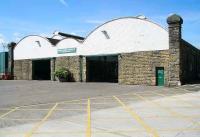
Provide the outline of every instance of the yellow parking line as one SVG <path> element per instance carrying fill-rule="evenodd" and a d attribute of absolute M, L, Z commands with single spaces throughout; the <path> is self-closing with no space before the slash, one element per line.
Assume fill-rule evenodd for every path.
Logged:
<path fill-rule="evenodd" d="M 156 93 L 152 92 L 153 94 L 158 95 L 164 97 L 168 98 L 166 97 L 171 98 L 175 98 L 175 99 L 180 101 L 185 104 L 195 107 L 199 108 L 200 106 L 198 105 L 196 105 L 190 102 L 184 100 L 179 97 L 175 96 L 167 96 L 163 94 L 159 93 Z"/>
<path fill-rule="evenodd" d="M 58 103 L 56 103 L 49 111 L 45 117 L 37 124 L 34 128 L 25 135 L 25 137 L 31 137 L 36 130 L 49 118 L 58 105 Z"/>
<path fill-rule="evenodd" d="M 95 120 L 108 121 L 119 120 L 119 119 L 123 120 L 127 120 L 131 118 L 129 117 L 113 117 L 115 118 L 111 117 L 102 117 L 93 119 L 90 120 Z M 43 119 L 22 119 L 18 118 L 20 119 L 16 118 L 2 118 L 2 120 L 11 121 L 40 121 Z M 153 119 L 162 118 L 174 118 L 171 116 L 160 116 L 154 115 L 156 116 L 145 116 L 142 118 L 155 118 Z M 200 116 L 196 115 L 198 116 L 185 116 L 187 118 L 200 118 Z M 62 122 L 64 121 L 68 121 L 66 120 L 61 120 Z M 184 116 L 182 117 L 184 118 Z M 57 121 L 59 121 L 58 119 Z"/>
<path fill-rule="evenodd" d="M 36 134 L 50 135 L 69 134 L 81 134 L 85 132 L 86 131 L 79 131 L 75 130 L 77 131 L 51 131 L 53 132 L 49 131 L 36 132 L 33 134 L 38 135 Z M 100 134 L 113 133 L 121 133 L 125 132 L 123 133 L 138 132 L 146 132 L 142 129 L 136 128 L 137 129 L 124 130 L 118 129 L 120 130 L 115 130 L 99 131 L 92 131 L 96 134 Z M 159 132 L 178 132 L 182 131 L 187 132 L 195 132 L 193 131 L 199 132 L 200 130 L 200 128 L 167 128 L 165 129 L 158 129 Z M 1 135 L 10 135 L 15 134 L 13 135 L 20 134 L 24 134 L 24 132 L 14 131 L 10 132 L 0 132 Z"/>
<path fill-rule="evenodd" d="M 85 101 L 89 99 L 86 98 L 82 98 L 84 99 L 79 99 L 69 100 L 65 101 L 67 100 L 58 102 L 44 103 L 36 104 L 28 105 L 16 106 L 20 108 L 29 107 L 37 106 L 50 105 L 57 103 L 62 104 L 71 103 L 75 102 L 74 103 L 82 101 Z M 110 99 L 113 97 L 109 95 L 110 96 L 103 96 L 95 97 L 91 97 L 90 100 L 101 99 Z M 124 94 L 119 94 L 115 96 L 122 95 L 120 96 L 124 95 L 128 95 L 132 93 L 128 93 Z"/>
<path fill-rule="evenodd" d="M 4 117 L 13 112 L 19 109 L 19 107 L 14 107 L 16 108 L 12 109 L 6 113 L 0 116 L 0 119 L 4 118 Z"/>
<path fill-rule="evenodd" d="M 88 99 L 87 108 L 87 124 L 86 133 L 86 137 L 91 137 L 91 112 L 90 103 L 90 99 Z"/>
<path fill-rule="evenodd" d="M 49 111 L 50 108 L 46 109 L 20 109 L 20 108 L 17 110 L 22 111 Z M 67 109 L 63 108 L 65 109 L 59 108 L 61 109 L 57 108 L 59 109 L 55 109 L 55 111 L 85 111 L 85 109 Z M 0 109 L 1 110 L 11 110 L 9 109 Z"/>
<path fill-rule="evenodd" d="M 197 121 L 193 121 L 193 118 L 192 117 L 188 117 L 185 115 L 179 113 L 175 111 L 174 111 L 168 107 L 160 105 L 160 104 L 154 101 L 150 101 L 150 100 L 144 97 L 137 94 L 133 94 L 136 96 L 141 99 L 141 100 L 146 101 L 158 106 L 160 108 L 168 112 L 173 116 L 175 117 L 184 119 L 193 123 L 195 123 L 199 125 L 200 125 L 200 123 Z"/>
<path fill-rule="evenodd" d="M 72 103 L 72 104 L 77 102 L 77 103 L 81 101 L 85 101 L 89 99 L 84 98 L 83 99 L 79 99 L 69 100 L 65 101 L 67 100 L 58 102 L 44 103 L 36 104 L 28 105 L 15 106 L 19 108 L 24 108 L 38 106 L 51 105 L 56 103 L 63 104 L 68 104 Z M 100 97 L 91 97 L 90 100 L 101 99 L 111 99 L 114 97 L 112 96 L 102 96 Z M 125 94 L 119 94 L 115 96 L 119 96 L 118 95 L 120 96 L 125 95 L 123 96 L 127 95 L 127 96 L 132 93 L 127 93 Z"/>
<path fill-rule="evenodd" d="M 115 99 L 124 109 L 125 110 L 132 116 L 133 116 L 133 117 L 139 124 L 145 128 L 146 132 L 152 135 L 154 136 L 152 137 L 159 137 L 159 136 L 156 130 L 152 128 L 144 122 L 140 116 L 132 109 L 123 103 L 120 99 L 115 96 L 113 96 Z"/>
<path fill-rule="evenodd" d="M 162 109 L 168 112 L 173 116 L 175 117 L 179 117 L 179 114 L 176 112 L 175 112 L 169 108 L 164 106 L 161 106 L 160 104 L 153 101 L 151 101 L 148 99 L 142 96 L 137 94 L 132 94 L 136 96 L 143 101 L 145 101 L 157 106 L 161 109 Z"/>

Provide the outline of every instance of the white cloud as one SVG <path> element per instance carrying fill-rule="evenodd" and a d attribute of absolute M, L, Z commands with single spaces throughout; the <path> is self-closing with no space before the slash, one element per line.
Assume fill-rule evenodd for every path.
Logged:
<path fill-rule="evenodd" d="M 86 20 L 85 22 L 89 24 L 102 24 L 106 21 L 100 20 Z"/>
<path fill-rule="evenodd" d="M 68 6 L 67 2 L 64 0 L 59 0 L 60 3 L 65 6 Z"/>
<path fill-rule="evenodd" d="M 0 44 L 5 43 L 6 43 L 6 42 L 5 38 L 3 34 L 0 34 Z"/>
<path fill-rule="evenodd" d="M 12 34 L 14 35 L 12 36 L 16 36 L 17 37 L 21 35 L 20 33 L 16 32 Z"/>

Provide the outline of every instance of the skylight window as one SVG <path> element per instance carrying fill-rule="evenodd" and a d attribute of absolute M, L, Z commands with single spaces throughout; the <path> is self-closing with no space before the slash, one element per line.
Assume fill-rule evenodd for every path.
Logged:
<path fill-rule="evenodd" d="M 110 37 L 107 32 L 108 31 L 103 30 L 102 32 L 108 40 L 109 38 L 110 40 Z"/>
<path fill-rule="evenodd" d="M 35 41 L 39 46 L 40 48 L 41 46 L 41 45 L 40 41 Z"/>

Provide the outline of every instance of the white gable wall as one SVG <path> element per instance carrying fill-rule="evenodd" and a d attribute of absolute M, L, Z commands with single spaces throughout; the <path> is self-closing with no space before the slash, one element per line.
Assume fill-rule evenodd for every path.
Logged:
<path fill-rule="evenodd" d="M 80 55 L 80 50 L 79 50 L 82 45 L 82 43 L 74 39 L 70 38 L 65 38 L 67 39 L 64 39 L 57 44 L 56 47 L 57 51 L 61 49 L 74 48 L 76 49 L 76 53 L 71 53 L 59 54 L 57 53 L 56 57 L 67 56 L 75 56 Z"/>
<path fill-rule="evenodd" d="M 146 20 L 139 19 L 133 18 L 123 18 L 121 19 L 115 20 L 105 24 L 97 29 L 89 35 L 87 39 L 85 40 L 84 45 L 81 50 L 83 50 L 80 52 L 84 55 L 93 55 L 110 54 L 123 53 L 127 53 L 141 51 L 160 50 L 164 50 L 169 49 L 168 38 L 168 32 L 159 26 L 153 23 Z M 110 38 L 111 39 L 107 39 L 105 35 L 101 32 L 105 30 Z"/>
<path fill-rule="evenodd" d="M 26 59 L 30 59 L 47 58 L 56 56 L 56 47 L 53 47 L 51 43 L 46 39 L 42 37 L 38 36 L 27 36 L 19 42 L 16 46 L 14 50 L 14 59 L 17 60 Z M 39 41 L 40 44 L 38 44 L 38 42 L 35 41 Z"/>
<path fill-rule="evenodd" d="M 27 59 L 35 59 L 56 57 L 65 56 L 74 56 L 83 55 L 87 56 L 94 55 L 103 55 L 123 53 L 128 53 L 140 51 L 164 50 L 169 49 L 169 43 L 168 32 L 164 29 L 158 25 L 147 20 L 136 18 L 131 17 L 127 18 L 123 18 L 114 20 L 106 23 L 96 29 L 82 42 L 69 38 L 63 39 L 55 46 L 51 45 L 51 43 L 45 38 L 38 36 L 30 36 L 26 37 L 19 42 L 15 48 L 14 53 L 14 60 Z M 72 53 L 58 54 L 58 49 L 64 49 L 67 48 L 77 48 L 77 53 Z M 109 37 L 108 40 L 102 31 L 106 31 Z M 40 41 L 41 47 L 40 47 L 36 41 Z"/>

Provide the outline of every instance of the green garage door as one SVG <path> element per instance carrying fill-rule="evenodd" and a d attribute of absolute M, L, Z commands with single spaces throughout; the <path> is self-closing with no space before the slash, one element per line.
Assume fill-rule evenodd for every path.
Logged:
<path fill-rule="evenodd" d="M 164 67 L 157 67 L 156 70 L 156 85 L 159 86 L 164 86 Z"/>

